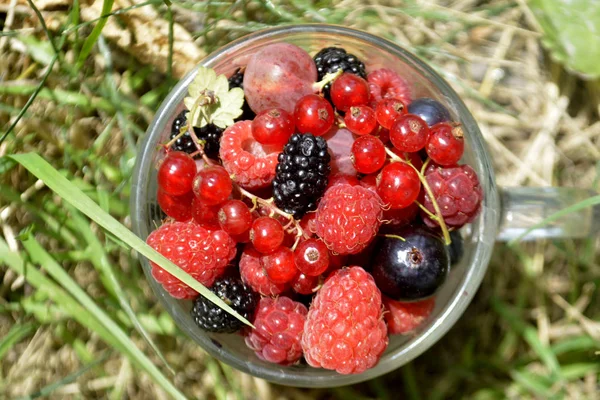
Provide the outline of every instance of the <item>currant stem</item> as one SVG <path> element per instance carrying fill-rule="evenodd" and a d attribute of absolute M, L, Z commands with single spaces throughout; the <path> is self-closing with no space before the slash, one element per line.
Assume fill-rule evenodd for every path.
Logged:
<path fill-rule="evenodd" d="M 437 222 L 439 222 L 446 245 L 450 245 L 451 241 L 448 229 L 442 215 L 437 201 L 434 196 L 432 191 L 423 173 L 422 173 L 411 163 L 404 160 L 394 153 L 388 148 L 386 146 L 385 150 L 392 160 L 399 162 L 403 162 L 410 166 L 415 170 L 422 185 L 430 199 L 434 208 Z"/>
<path fill-rule="evenodd" d="M 313 89 L 315 93 L 321 93 L 324 87 L 325 86 L 336 79 L 343 73 L 343 69 L 340 69 L 335 72 L 326 74 L 321 81 L 317 82 L 315 82 L 312 86 Z"/>
<path fill-rule="evenodd" d="M 249 192 L 238 185 L 233 184 L 235 185 L 242 195 L 252 200 L 253 204 L 255 202 L 263 206 L 271 211 L 271 213 L 278 214 L 289 220 L 288 221 L 293 224 L 296 232 L 296 236 L 299 237 L 304 236 L 304 231 L 300 226 L 299 222 L 294 219 L 293 215 L 292 215 L 281 210 L 276 206 L 274 204 L 273 198 L 265 200 Z"/>

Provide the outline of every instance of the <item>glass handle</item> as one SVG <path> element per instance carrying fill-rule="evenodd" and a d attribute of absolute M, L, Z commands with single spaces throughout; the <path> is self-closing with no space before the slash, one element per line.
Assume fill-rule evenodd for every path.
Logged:
<path fill-rule="evenodd" d="M 501 211 L 498 233 L 496 240 L 501 241 L 508 241 L 517 237 L 549 216 L 567 207 L 597 194 L 591 190 L 583 189 L 559 187 L 509 187 L 500 189 Z M 528 233 L 522 240 L 533 240 L 545 238 L 584 238 L 596 234 L 600 231 L 600 206 L 595 206 L 582 209 L 568 214 Z"/>

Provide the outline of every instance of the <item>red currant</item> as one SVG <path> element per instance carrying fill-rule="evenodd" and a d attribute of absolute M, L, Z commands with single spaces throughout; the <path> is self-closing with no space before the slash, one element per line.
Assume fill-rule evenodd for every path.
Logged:
<path fill-rule="evenodd" d="M 409 165 L 403 162 L 392 162 L 383 168 L 377 179 L 377 192 L 385 204 L 389 204 L 390 208 L 395 209 L 403 208 L 408 206 L 418 198 L 421 187 L 420 181 L 416 171 Z"/>
<path fill-rule="evenodd" d="M 171 195 L 182 195 L 188 192 L 192 189 L 192 184 L 196 171 L 196 164 L 191 156 L 184 152 L 177 151 L 173 151 L 168 153 L 158 168 L 158 177 L 157 175 L 158 184 L 165 192 Z"/>
<path fill-rule="evenodd" d="M 280 108 L 271 108 L 263 111 L 256 115 L 251 125 L 252 135 L 257 142 L 266 145 L 278 145 L 283 146 L 294 132 L 294 122 L 292 116 L 286 111 Z"/>
<path fill-rule="evenodd" d="M 410 152 L 415 152 L 420 150 L 425 146 L 429 133 L 429 129 L 426 122 L 416 115 L 410 114 L 405 114 L 398 117 L 393 124 L 390 130 L 390 139 L 395 148 L 401 151 Z"/>
<path fill-rule="evenodd" d="M 250 238 L 255 249 L 261 253 L 266 254 L 272 253 L 274 251 L 281 245 L 284 239 L 284 231 L 280 222 L 273 218 L 269 217 L 258 217 L 252 224 L 250 231 Z"/>
<path fill-rule="evenodd" d="M 370 135 L 359 137 L 354 141 L 351 152 L 354 165 L 357 171 L 361 173 L 368 174 L 375 172 L 382 168 L 386 160 L 386 154 L 384 145 L 379 138 Z"/>
<path fill-rule="evenodd" d="M 179 196 L 174 196 L 167 193 L 159 187 L 157 194 L 157 202 L 166 215 L 176 220 L 181 222 L 189 220 L 192 216 L 192 212 L 191 205 L 194 198 L 193 192 L 189 192 Z"/>
<path fill-rule="evenodd" d="M 294 263 L 294 253 L 289 247 L 281 246 L 273 253 L 262 257 L 261 261 L 269 278 L 275 283 L 285 283 L 291 281 L 298 271 Z"/>
<path fill-rule="evenodd" d="M 326 271 L 329 265 L 329 252 L 325 243 L 320 240 L 310 238 L 300 243 L 294 252 L 295 264 L 299 271 L 309 276 L 317 276 Z"/>
<path fill-rule="evenodd" d="M 291 281 L 292 288 L 296 293 L 308 295 L 314 293 L 318 287 L 320 278 L 317 276 L 309 276 L 299 271 Z"/>
<path fill-rule="evenodd" d="M 207 205 L 217 205 L 223 203 L 231 194 L 233 185 L 228 172 L 222 166 L 212 165 L 213 166 L 208 166 L 199 171 L 193 182 L 193 188 L 195 195 L 203 200 Z"/>
<path fill-rule="evenodd" d="M 376 132 L 372 133 L 372 135 L 377 137 L 385 144 L 389 142 L 390 138 L 389 129 L 384 128 L 380 125 Z"/>
<path fill-rule="evenodd" d="M 400 100 L 392 98 L 386 98 L 377 103 L 376 112 L 376 118 L 380 125 L 387 129 L 391 128 L 395 120 L 401 115 L 406 114 L 406 108 L 404 104 Z"/>
<path fill-rule="evenodd" d="M 369 100 L 369 89 L 367 81 L 356 75 L 349 73 L 344 73 L 333 82 L 330 93 L 333 103 L 338 110 L 347 111 L 354 106 L 366 105 Z"/>
<path fill-rule="evenodd" d="M 356 106 L 350 108 L 350 110 L 345 114 L 344 121 L 348 130 L 357 135 L 367 135 L 373 132 L 377 125 L 377 120 L 375 116 L 375 112 L 369 106 Z"/>
<path fill-rule="evenodd" d="M 426 147 L 426 151 L 429 157 L 436 163 L 443 166 L 450 166 L 456 164 L 462 156 L 464 151 L 464 141 L 462 128 L 458 125 L 454 127 L 447 123 L 438 123 L 431 128 L 431 132 L 427 140 Z"/>
<path fill-rule="evenodd" d="M 239 235 L 249 230 L 252 224 L 252 215 L 247 205 L 242 200 L 229 200 L 222 205 L 218 213 L 218 218 L 221 228 L 231 235 Z"/>
<path fill-rule="evenodd" d="M 212 206 L 207 204 L 198 197 L 194 197 L 192 204 L 191 210 L 193 219 L 199 225 L 209 230 L 221 230 L 218 217 L 219 206 Z"/>
<path fill-rule="evenodd" d="M 316 136 L 321 136 L 328 132 L 332 126 L 334 121 L 334 112 L 329 102 L 322 97 L 315 94 L 310 94 L 301 98 L 296 104 L 294 112 L 294 119 L 296 127 L 300 133 L 311 133 Z"/>

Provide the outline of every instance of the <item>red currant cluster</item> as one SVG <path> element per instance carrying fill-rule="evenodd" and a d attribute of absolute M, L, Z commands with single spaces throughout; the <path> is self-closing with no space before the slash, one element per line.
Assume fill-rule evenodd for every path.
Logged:
<path fill-rule="evenodd" d="M 441 103 L 429 98 L 412 99 L 409 85 L 397 72 L 383 68 L 366 73 L 365 65 L 340 48 L 325 48 L 312 59 L 301 49 L 288 47 L 307 67 L 324 74 L 324 80 L 313 85 L 310 71 L 294 76 L 292 67 L 282 72 L 281 52 L 258 53 L 248 64 L 243 80 L 246 99 L 256 114 L 251 121 L 241 119 L 218 134 L 218 157 L 208 158 L 189 121 L 187 130 L 195 147 L 192 152 L 174 151 L 168 146 L 158 169 L 158 203 L 169 219 L 149 236 L 148 243 L 231 304 L 241 304 L 257 329 L 245 331 L 246 343 L 263 360 L 285 365 L 297 362 L 303 353 L 309 365 L 337 370 L 341 373 L 358 373 L 375 365 L 387 345 L 388 335 L 413 331 L 435 307 L 433 297 L 460 251 L 450 247 L 450 232 L 473 220 L 481 207 L 482 193 L 476 174 L 468 165 L 457 165 L 465 150 L 461 124 L 451 122 L 450 113 Z M 237 327 L 231 317 L 196 299 L 192 317 L 202 329 L 225 332 Z M 174 296 L 185 300 L 198 297 L 194 291 L 153 264 L 153 276 Z M 272 67 L 268 61 L 277 62 L 277 77 L 286 76 L 278 90 L 260 80 Z M 178 116 L 176 134 L 171 142 L 182 146 L 182 116 Z M 263 297 L 257 304 L 242 299 L 246 290 Z M 229 265 L 239 280 L 215 281 L 225 275 Z M 296 84 L 297 91 L 285 96 L 287 85 Z M 314 87 L 318 93 L 297 93 Z M 308 300 L 310 308 L 299 303 Z"/>

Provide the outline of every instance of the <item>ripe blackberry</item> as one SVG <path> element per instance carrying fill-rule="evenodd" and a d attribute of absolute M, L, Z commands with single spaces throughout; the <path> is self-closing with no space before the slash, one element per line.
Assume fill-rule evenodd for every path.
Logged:
<path fill-rule="evenodd" d="M 237 87 L 243 89 L 243 82 L 244 74 L 239 67 L 232 76 L 228 80 L 230 89 Z M 256 115 L 251 109 L 245 99 L 242 108 L 242 112 L 241 116 L 234 121 L 247 120 L 253 120 Z"/>
<path fill-rule="evenodd" d="M 183 136 L 179 137 L 172 146 L 172 150 L 178 151 L 182 151 L 190 154 L 196 151 L 196 147 L 190 135 L 186 132 Z M 187 110 L 182 110 L 173 121 L 171 129 L 170 139 L 172 139 L 178 135 L 179 135 L 181 129 L 187 122 L 186 114 Z"/>
<path fill-rule="evenodd" d="M 220 139 L 224 130 L 212 124 L 209 124 L 201 128 L 194 127 L 194 131 L 199 140 L 205 140 L 204 150 L 207 155 L 212 158 L 217 158 L 219 151 L 219 145 Z M 183 136 L 179 137 L 172 146 L 172 150 L 181 151 L 185 152 L 189 154 L 194 153 L 197 149 L 191 137 L 187 131 Z M 186 114 L 187 110 L 184 110 L 174 119 L 171 130 L 170 139 L 172 139 L 178 135 L 182 126 L 184 126 L 187 122 Z"/>
<path fill-rule="evenodd" d="M 198 139 L 205 141 L 204 147 L 204 151 L 208 157 L 216 159 L 218 156 L 220 148 L 220 140 L 224 131 L 224 129 L 212 124 L 208 124 L 201 128 L 194 127 L 194 131 Z"/>
<path fill-rule="evenodd" d="M 293 214 L 296 219 L 301 218 L 306 212 L 315 210 L 319 199 L 323 196 L 328 182 L 328 176 L 330 172 L 330 156 L 328 152 L 327 142 L 321 137 L 316 137 L 310 133 L 306 134 L 297 133 L 291 136 L 282 153 L 279 153 L 275 179 L 273 181 L 273 195 L 276 206 L 288 213 Z"/>
<path fill-rule="evenodd" d="M 358 59 L 355 55 L 347 53 L 345 49 L 337 47 L 328 47 L 319 51 L 313 58 L 317 68 L 318 77 L 318 81 L 321 81 L 327 73 L 333 73 L 341 69 L 345 72 L 348 72 L 359 76 L 364 79 L 367 79 L 367 76 L 364 63 Z M 323 89 L 326 98 L 329 99 L 329 95 L 331 84 L 330 82 Z"/>
<path fill-rule="evenodd" d="M 260 297 L 238 278 L 234 277 L 227 277 L 222 279 L 217 280 L 210 289 L 214 293 L 227 304 L 245 318 L 249 320 L 252 316 Z M 202 329 L 213 332 L 224 333 L 232 333 L 240 329 L 243 325 L 243 323 L 201 295 L 195 299 L 191 315 L 197 325 Z"/>

